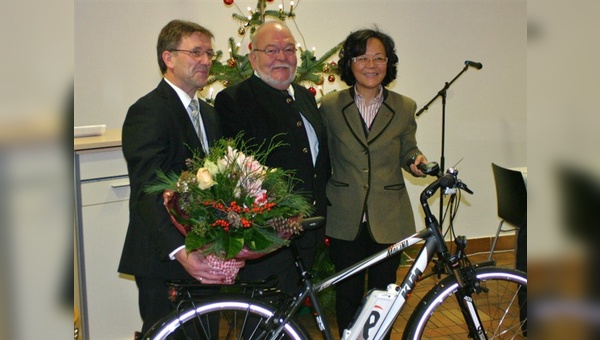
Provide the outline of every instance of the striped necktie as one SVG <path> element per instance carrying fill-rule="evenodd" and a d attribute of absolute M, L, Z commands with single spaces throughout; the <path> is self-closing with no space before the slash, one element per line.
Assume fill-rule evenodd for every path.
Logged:
<path fill-rule="evenodd" d="M 200 140 L 202 145 L 202 147 L 205 153 L 208 154 L 208 149 L 202 133 L 201 120 L 201 118 L 199 108 L 199 104 L 196 98 L 192 99 L 192 100 L 189 105 L 190 111 L 191 109 L 192 121 L 193 125 Z"/>

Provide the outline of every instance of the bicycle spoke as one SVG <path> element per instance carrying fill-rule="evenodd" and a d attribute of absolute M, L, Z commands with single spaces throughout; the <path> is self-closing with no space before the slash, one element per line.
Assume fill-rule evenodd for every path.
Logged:
<path fill-rule="evenodd" d="M 220 301 L 204 303 L 194 303 L 183 306 L 164 320 L 163 326 L 153 330 L 153 333 L 147 336 L 148 339 L 199 340 L 263 340 L 271 337 L 271 327 L 269 323 L 274 313 L 270 306 L 253 300 L 243 300 Z M 278 339 L 286 339 L 303 340 L 308 338 L 295 321 L 288 321 Z"/>
<path fill-rule="evenodd" d="M 473 304 L 477 311 L 482 329 L 469 329 L 464 318 L 471 314 L 463 314 L 461 306 L 454 297 L 458 286 L 451 277 L 447 278 L 444 283 L 439 285 L 426 296 L 409 321 L 409 325 L 415 328 L 407 330 L 409 339 L 439 339 L 476 337 L 482 330 L 487 339 L 523 339 L 527 338 L 526 313 L 526 296 L 521 299 L 522 289 L 526 289 L 526 279 L 520 277 L 518 273 L 510 270 L 495 268 L 488 268 L 484 270 L 480 270 L 477 275 L 484 289 L 479 293 L 472 294 Z"/>

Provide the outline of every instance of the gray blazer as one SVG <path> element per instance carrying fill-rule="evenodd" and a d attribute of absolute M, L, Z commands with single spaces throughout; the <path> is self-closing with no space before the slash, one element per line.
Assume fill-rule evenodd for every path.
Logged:
<path fill-rule="evenodd" d="M 405 185 L 402 170 L 410 171 L 406 164 L 411 157 L 422 152 L 417 148 L 416 135 L 417 125 L 415 119 L 416 104 L 412 99 L 384 89 L 384 100 L 373 123 L 369 132 L 365 132 L 363 121 L 354 100 L 354 88 L 331 93 L 322 98 L 320 110 L 327 129 L 332 173 L 326 187 L 327 197 L 330 203 L 327 210 L 327 223 L 326 232 L 328 236 L 343 240 L 354 240 L 358 233 L 364 211 L 367 212 L 371 235 L 377 243 L 394 243 L 415 232 L 415 225 L 410 201 Z"/>

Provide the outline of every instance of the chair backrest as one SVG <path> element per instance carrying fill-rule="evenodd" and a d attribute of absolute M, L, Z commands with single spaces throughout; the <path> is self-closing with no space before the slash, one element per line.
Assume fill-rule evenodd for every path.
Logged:
<path fill-rule="evenodd" d="M 521 172 L 516 170 L 507 169 L 496 164 L 492 163 L 492 167 L 495 181 L 497 202 L 497 212 L 499 217 L 505 221 L 521 229 L 527 218 L 527 189 Z"/>

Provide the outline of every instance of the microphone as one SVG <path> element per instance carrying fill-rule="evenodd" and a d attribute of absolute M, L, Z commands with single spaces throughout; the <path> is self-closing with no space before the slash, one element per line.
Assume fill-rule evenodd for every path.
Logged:
<path fill-rule="evenodd" d="M 471 61 L 467 60 L 466 62 L 465 60 L 465 65 L 473 67 L 479 70 L 480 69 L 483 67 L 482 63 Z"/>

